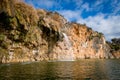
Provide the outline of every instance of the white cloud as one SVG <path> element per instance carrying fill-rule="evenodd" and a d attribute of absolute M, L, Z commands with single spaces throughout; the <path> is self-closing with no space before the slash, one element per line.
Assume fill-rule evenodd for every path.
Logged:
<path fill-rule="evenodd" d="M 94 6 L 97 6 L 102 4 L 103 2 L 103 0 L 98 0 L 96 1 Z"/>
<path fill-rule="evenodd" d="M 94 11 L 92 10 L 98 11 L 104 7 L 101 5 L 104 1 L 105 3 L 105 0 L 101 0 L 91 1 L 93 3 L 84 2 L 84 0 L 75 0 L 76 8 L 77 9 L 89 11 Z"/>
<path fill-rule="evenodd" d="M 89 3 L 85 2 L 87 3 L 83 3 L 83 0 L 74 0 L 74 2 L 76 5 L 76 9 L 78 9 L 82 11 L 83 10 L 90 11 L 92 9 L 89 7 Z"/>
<path fill-rule="evenodd" d="M 84 3 L 82 6 L 82 9 L 85 9 L 86 11 L 90 11 L 90 8 L 88 3 Z"/>
<path fill-rule="evenodd" d="M 76 6 L 77 9 L 81 9 L 82 3 L 83 5 L 83 0 L 74 0 L 74 2 Z"/>
<path fill-rule="evenodd" d="M 49 7 L 53 7 L 56 3 L 53 1 L 47 0 L 45 1 L 39 0 L 39 4 L 43 6 Z"/>
<path fill-rule="evenodd" d="M 62 10 L 57 12 L 59 12 L 59 13 L 65 17 L 68 21 L 73 21 L 71 20 L 78 19 L 80 17 L 81 11 L 75 10 L 77 11 L 67 10 Z"/>
<path fill-rule="evenodd" d="M 119 2 L 116 0 L 111 3 L 113 10 L 112 9 L 113 15 L 120 14 L 120 2 Z"/>

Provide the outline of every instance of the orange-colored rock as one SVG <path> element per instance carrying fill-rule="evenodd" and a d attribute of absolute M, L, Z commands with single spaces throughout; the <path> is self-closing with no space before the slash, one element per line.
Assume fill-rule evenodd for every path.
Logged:
<path fill-rule="evenodd" d="M 65 27 L 67 28 L 66 31 L 64 29 L 65 34 L 64 32 L 65 35 L 62 36 L 64 36 L 63 41 L 59 41 L 53 49 L 53 53 L 50 54 L 59 54 L 58 57 L 61 53 L 65 59 L 65 55 L 62 54 L 71 54 L 73 55 L 69 57 L 73 57 L 74 60 L 84 58 L 105 58 L 109 57 L 106 55 L 109 55 L 109 50 L 106 43 L 105 44 L 105 39 L 103 35 L 101 35 L 97 32 L 96 32 L 89 28 L 84 25 L 79 24 L 75 23 L 69 23 L 71 24 L 67 24 L 69 25 Z M 66 48 L 66 45 L 69 45 L 70 43 L 69 49 Z M 90 39 L 90 37 L 91 35 L 92 37 L 92 39 Z M 92 36 L 93 34 L 95 36 Z M 67 41 L 67 43 L 64 42 Z M 64 51 L 65 49 L 66 51 L 66 52 Z M 67 40 L 66 38 L 67 36 Z"/>
<path fill-rule="evenodd" d="M 107 45 L 104 37 L 103 34 L 97 32 L 92 30 L 93 29 L 89 28 L 85 25 L 74 23 L 69 23 L 64 17 L 59 14 L 55 12 L 49 12 L 41 9 L 37 10 L 30 6 L 22 2 L 13 3 L 12 2 L 12 6 L 9 6 L 11 1 L 5 0 L 1 0 L 8 6 L 3 7 L 3 5 L 0 6 L 0 43 L 1 41 L 0 48 L 1 53 L 0 56 L 0 62 L 4 63 L 15 62 L 35 61 L 50 60 L 58 60 L 62 61 L 64 60 L 68 61 L 81 59 L 98 58 L 110 58 L 114 57 L 114 55 L 110 54 L 110 49 L 108 45 Z M 119 53 L 118 52 L 115 56 L 119 55 Z M 14 13 L 14 15 L 12 11 L 16 11 Z M 0 4 L 4 4 L 2 2 Z M 13 6 L 14 6 L 13 10 L 12 7 Z"/>

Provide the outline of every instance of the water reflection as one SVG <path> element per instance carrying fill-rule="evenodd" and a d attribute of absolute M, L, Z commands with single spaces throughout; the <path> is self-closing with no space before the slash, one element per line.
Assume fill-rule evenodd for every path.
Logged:
<path fill-rule="evenodd" d="M 120 60 L 98 60 L 88 59 L 86 60 L 75 61 L 69 62 L 38 62 L 17 64 L 8 64 L 10 65 L 5 64 L 1 64 L 0 67 L 0 80 L 119 80 L 120 78 Z"/>
<path fill-rule="evenodd" d="M 109 75 L 109 80 L 120 80 L 120 60 L 118 60 L 112 59 L 114 60 L 107 61 L 105 67 L 108 67 L 106 68 L 107 74 L 108 77 Z"/>
<path fill-rule="evenodd" d="M 105 74 L 106 71 L 105 70 L 104 64 L 106 63 L 102 60 L 101 61 L 97 60 L 88 60 L 84 61 L 85 60 L 81 61 L 78 65 L 78 63 L 75 64 L 74 71 L 75 77 L 82 80 L 83 79 L 87 79 L 85 78 L 90 79 L 91 79 L 94 80 L 92 79 L 97 80 L 102 80 L 107 79 L 107 76 Z"/>

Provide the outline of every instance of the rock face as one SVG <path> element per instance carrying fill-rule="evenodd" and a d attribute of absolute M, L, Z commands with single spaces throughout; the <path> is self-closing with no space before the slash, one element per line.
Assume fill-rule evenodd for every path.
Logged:
<path fill-rule="evenodd" d="M 0 54 L 0 63 L 17 62 L 31 61 L 44 60 L 59 60 L 63 61 L 64 60 L 68 61 L 71 60 L 75 60 L 83 58 L 87 59 L 90 58 L 105 58 L 114 57 L 109 53 L 110 49 L 104 38 L 103 34 L 94 31 L 90 28 L 89 28 L 85 25 L 83 25 L 75 23 L 70 23 L 62 16 L 56 12 L 49 12 L 41 9 L 37 10 L 32 7 L 31 6 L 19 1 L 15 0 L 1 0 L 0 5 Z"/>
<path fill-rule="evenodd" d="M 54 47 L 52 52 L 51 53 L 52 56 L 57 56 L 56 59 L 61 56 L 62 56 L 63 61 L 64 60 L 69 60 L 69 58 L 67 59 L 66 57 L 70 56 L 71 60 L 81 59 L 82 57 L 82 59 L 97 58 L 105 58 L 112 57 L 112 55 L 110 55 L 109 50 L 110 50 L 108 45 L 107 45 L 104 37 L 103 34 L 96 32 L 89 28 L 84 25 L 79 24 L 75 23 L 67 23 L 64 28 L 63 30 L 65 30 L 63 34 L 63 41 L 58 41 Z"/>

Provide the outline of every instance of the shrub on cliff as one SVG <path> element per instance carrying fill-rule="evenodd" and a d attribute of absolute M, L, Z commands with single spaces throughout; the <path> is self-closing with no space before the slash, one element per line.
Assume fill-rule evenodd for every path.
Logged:
<path fill-rule="evenodd" d="M 95 38 L 95 37 L 99 37 L 97 38 L 101 39 L 99 38 L 103 37 L 103 33 L 97 32 L 95 33 L 97 34 L 92 34 L 89 36 L 89 40 L 91 40 Z"/>
<path fill-rule="evenodd" d="M 116 51 L 120 50 L 120 38 L 115 38 L 111 39 L 111 42 L 109 42 L 107 40 L 107 42 L 111 48 L 111 50 Z"/>

